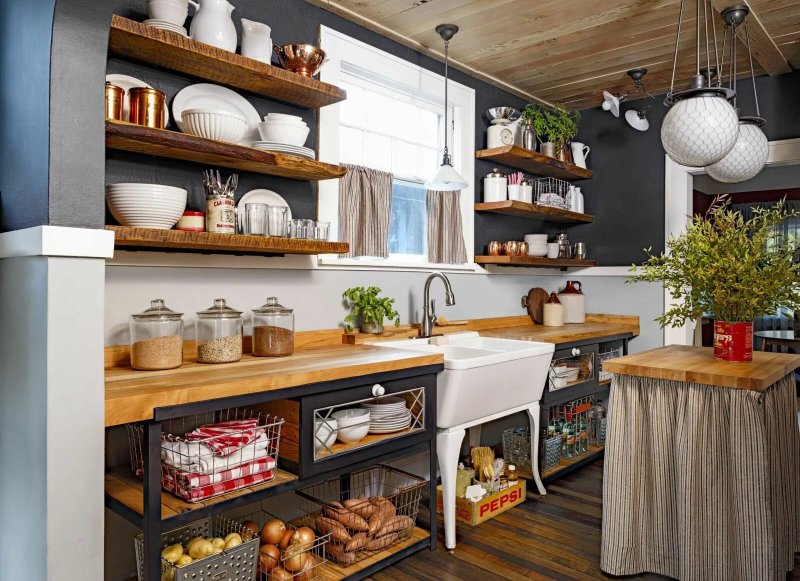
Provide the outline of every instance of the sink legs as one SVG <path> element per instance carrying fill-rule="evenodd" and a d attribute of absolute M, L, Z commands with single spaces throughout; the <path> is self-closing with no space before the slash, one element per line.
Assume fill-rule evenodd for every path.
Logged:
<path fill-rule="evenodd" d="M 465 429 L 456 428 L 451 430 L 440 430 L 437 435 L 437 453 L 442 484 L 442 497 L 445 537 L 445 545 L 448 550 L 453 550 L 456 545 L 455 500 L 455 489 L 458 460 L 462 442 L 465 436 Z"/>
<path fill-rule="evenodd" d="M 540 495 L 545 495 L 546 491 L 540 477 L 538 457 L 539 447 L 540 419 L 540 407 L 538 401 L 527 409 L 530 423 L 531 445 L 531 467 L 533 479 Z"/>

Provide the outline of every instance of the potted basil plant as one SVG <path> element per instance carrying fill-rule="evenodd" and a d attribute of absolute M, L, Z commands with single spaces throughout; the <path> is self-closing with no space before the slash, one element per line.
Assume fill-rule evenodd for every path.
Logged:
<path fill-rule="evenodd" d="M 378 287 L 354 287 L 346 290 L 342 295 L 353 311 L 344 318 L 345 327 L 348 332 L 352 331 L 354 324 L 359 320 L 362 333 L 379 334 L 383 332 L 383 324 L 385 319 L 394 320 L 394 325 L 399 327 L 400 321 L 399 314 L 393 309 L 394 299 L 378 295 L 383 291 Z"/>
<path fill-rule="evenodd" d="M 566 161 L 563 154 L 566 143 L 577 135 L 580 112 L 569 113 L 564 105 L 555 104 L 551 110 L 540 105 L 531 103 L 526 106 L 521 114 L 522 123 L 532 127 L 540 144 L 540 152 L 544 155 L 555 158 L 560 158 Z"/>
<path fill-rule="evenodd" d="M 793 262 L 793 244 L 779 234 L 778 225 L 787 218 L 798 213 L 786 211 L 783 201 L 768 209 L 754 208 L 752 218 L 745 220 L 740 212 L 730 210 L 723 198 L 718 197 L 705 217 L 695 216 L 684 232 L 668 241 L 668 253 L 653 255 L 647 249 L 648 259 L 639 267 L 633 264 L 628 282 L 661 282 L 676 303 L 657 319 L 661 326 L 680 326 L 709 314 L 714 317 L 714 354 L 717 359 L 742 362 L 752 360 L 752 322 L 755 317 L 776 313 L 779 308 L 800 309 L 800 264 Z"/>

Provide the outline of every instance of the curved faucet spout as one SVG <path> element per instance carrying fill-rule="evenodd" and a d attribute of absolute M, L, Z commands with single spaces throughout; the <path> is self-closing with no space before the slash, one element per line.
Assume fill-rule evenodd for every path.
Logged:
<path fill-rule="evenodd" d="M 439 278 L 444 284 L 446 293 L 445 297 L 447 306 L 451 306 L 455 304 L 455 297 L 449 280 L 442 272 L 433 272 L 427 278 L 424 286 L 423 299 L 423 312 L 419 335 L 420 337 L 425 338 L 430 337 L 436 322 L 435 303 L 430 300 L 430 287 L 433 280 Z"/>

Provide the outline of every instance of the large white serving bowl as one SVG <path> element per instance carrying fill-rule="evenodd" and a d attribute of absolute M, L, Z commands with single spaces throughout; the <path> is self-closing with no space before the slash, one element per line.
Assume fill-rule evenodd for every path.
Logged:
<path fill-rule="evenodd" d="M 154 184 L 109 184 L 106 188 L 106 198 L 111 214 L 123 226 L 147 227 L 163 229 L 168 229 L 174 226 L 185 210 L 187 199 L 187 193 L 185 189 Z"/>
<path fill-rule="evenodd" d="M 261 140 L 266 141 L 297 146 L 303 146 L 307 138 L 310 131 L 309 127 L 295 123 L 273 122 L 259 122 L 258 129 Z"/>
<path fill-rule="evenodd" d="M 247 128 L 247 121 L 242 117 L 229 111 L 197 109 L 189 109 L 182 112 L 182 117 L 184 132 L 204 138 L 227 143 L 238 143 L 244 135 Z"/>
<path fill-rule="evenodd" d="M 354 443 L 359 441 L 367 435 L 370 425 L 370 410 L 358 408 L 356 409 L 347 409 L 334 412 L 330 415 L 337 421 L 337 438 L 344 443 Z"/>

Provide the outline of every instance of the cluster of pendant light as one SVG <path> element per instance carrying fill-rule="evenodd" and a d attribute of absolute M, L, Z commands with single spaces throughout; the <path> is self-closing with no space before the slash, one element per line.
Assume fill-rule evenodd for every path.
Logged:
<path fill-rule="evenodd" d="M 721 57 L 718 51 L 715 14 L 709 0 L 697 0 L 696 71 L 691 88 L 676 93 L 673 89 L 685 0 L 681 0 L 671 86 L 664 103 L 670 108 L 664 120 L 661 131 L 662 145 L 671 159 L 684 166 L 705 168 L 707 173 L 716 180 L 725 183 L 735 183 L 751 179 L 763 169 L 768 157 L 768 142 L 761 128 L 765 121 L 760 118 L 746 17 L 750 9 L 745 5 L 730 6 L 721 12 L 724 23 Z M 740 38 L 738 28 L 744 24 L 744 37 L 748 52 L 755 104 L 756 117 L 742 116 L 737 108 L 736 87 L 737 44 Z M 725 63 L 726 47 L 730 38 L 730 64 L 728 74 L 729 86 L 723 86 L 724 72 L 720 65 Z M 701 68 L 700 44 L 703 31 L 706 45 L 706 67 Z M 716 66 L 711 66 L 711 44 Z M 709 37 L 709 22 L 713 31 Z"/>

